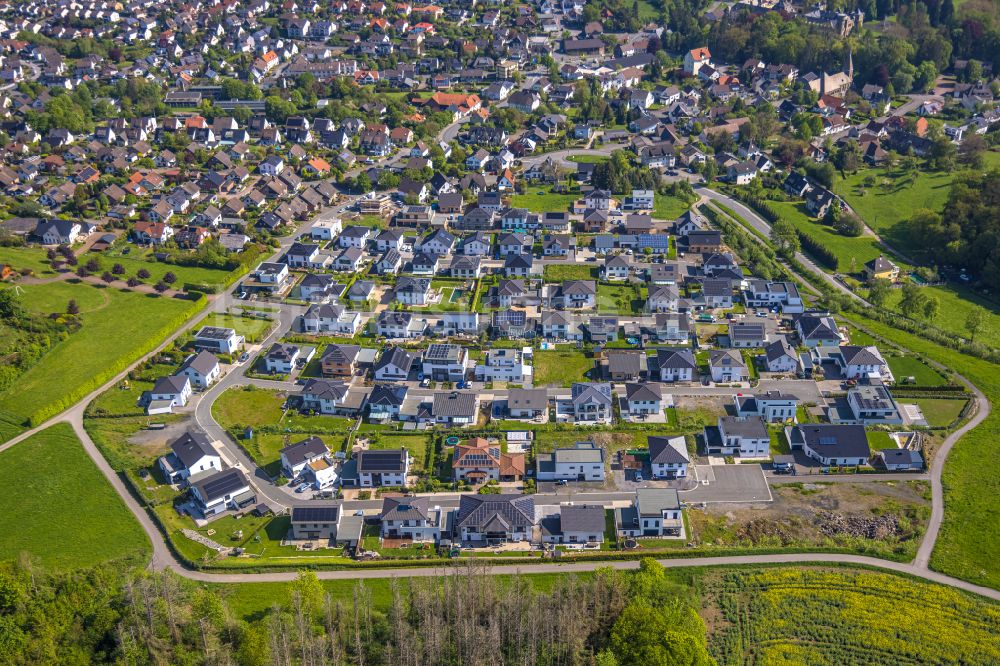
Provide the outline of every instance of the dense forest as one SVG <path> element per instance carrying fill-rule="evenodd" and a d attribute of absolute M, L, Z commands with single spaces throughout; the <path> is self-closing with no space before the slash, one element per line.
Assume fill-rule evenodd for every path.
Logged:
<path fill-rule="evenodd" d="M 987 284 L 1000 285 L 1000 171 L 994 170 L 986 173 L 964 172 L 956 177 L 943 213 L 926 210 L 917 211 L 909 221 L 908 228 L 914 239 L 914 246 L 926 248 L 927 259 L 934 264 L 960 267 Z"/>
<path fill-rule="evenodd" d="M 559 575 L 544 592 L 522 577 L 497 578 L 475 568 L 439 578 L 393 581 L 388 592 L 377 599 L 361 580 L 348 595 L 333 597 L 313 573 L 304 573 L 272 602 L 271 608 L 250 621 L 237 617 L 226 602 L 225 586 L 206 588 L 167 572 L 127 571 L 113 565 L 67 573 L 44 572 L 23 561 L 0 565 L 0 664 L 135 664 L 342 665 L 377 666 L 509 664 L 529 666 L 657 664 L 714 665 L 707 651 L 704 624 L 692 606 L 689 591 L 669 582 L 661 565 L 647 559 L 638 572 L 600 571 L 586 579 Z"/>

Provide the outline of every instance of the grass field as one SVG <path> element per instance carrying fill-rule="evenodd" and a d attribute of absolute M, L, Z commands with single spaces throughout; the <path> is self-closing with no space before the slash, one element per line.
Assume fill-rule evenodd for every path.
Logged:
<path fill-rule="evenodd" d="M 922 292 L 939 300 L 939 314 L 931 323 L 935 326 L 964 337 L 969 335 L 964 326 L 968 314 L 977 304 L 986 310 L 984 325 L 977 335 L 977 340 L 994 347 L 1000 347 L 1000 307 L 994 302 L 987 301 L 970 290 L 953 284 L 948 284 L 941 286 L 928 286 L 922 288 Z M 894 289 L 890 294 L 887 307 L 895 310 L 902 296 L 902 290 Z"/>
<path fill-rule="evenodd" d="M 897 382 L 901 382 L 904 377 L 914 377 L 916 384 L 922 386 L 937 386 L 946 384 L 947 380 L 932 368 L 912 356 L 888 356 L 886 359 Z"/>
<path fill-rule="evenodd" d="M 838 176 L 834 184 L 834 191 L 843 197 L 872 229 L 901 252 L 908 253 L 922 249 L 915 247 L 907 231 L 906 221 L 919 209 L 928 209 L 938 212 L 943 211 L 956 171 L 927 172 L 919 171 L 911 177 L 904 174 L 900 169 L 877 168 L 862 170 L 843 179 Z M 986 168 L 1000 165 L 1000 153 L 993 152 L 985 154 Z M 870 187 L 864 184 L 872 178 Z"/>
<path fill-rule="evenodd" d="M 952 424 L 956 420 L 967 403 L 966 399 L 928 398 L 901 398 L 902 402 L 915 404 L 919 406 L 925 417 L 931 427 L 946 427 Z"/>
<path fill-rule="evenodd" d="M 565 280 L 588 280 L 595 279 L 599 271 L 596 265 L 574 264 L 551 264 L 544 267 L 543 277 L 546 282 L 561 282 Z"/>
<path fill-rule="evenodd" d="M 678 218 L 690 208 L 689 204 L 681 199 L 675 197 L 658 194 L 655 196 L 654 209 L 652 217 L 658 219 L 672 220 Z"/>
<path fill-rule="evenodd" d="M 608 155 L 588 154 L 574 154 L 576 155 L 571 155 L 566 158 L 568 161 L 576 163 L 597 164 L 605 162 L 610 159 Z"/>
<path fill-rule="evenodd" d="M 628 315 L 642 313 L 644 302 L 638 290 L 631 286 L 623 284 L 619 285 L 602 284 L 597 285 L 597 311 L 603 314 L 611 314 Z"/>
<path fill-rule="evenodd" d="M 878 450 L 887 449 L 898 448 L 898 444 L 884 431 L 868 431 L 867 436 L 870 447 L 873 452 Z"/>
<path fill-rule="evenodd" d="M 575 200 L 580 197 L 580 193 L 560 194 L 551 192 L 551 186 L 543 186 L 536 188 L 531 186 L 525 194 L 515 194 L 512 198 L 511 207 L 525 208 L 533 212 L 557 212 L 568 211 Z"/>
<path fill-rule="evenodd" d="M 1000 507 L 1000 477 L 996 474 L 995 465 L 982 463 L 1000 458 L 1000 415 L 995 407 L 984 422 L 963 437 L 951 451 L 945 465 L 942 479 L 944 488 L 945 516 L 931 561 L 932 568 L 952 576 L 1000 589 L 1000 531 L 982 528 L 995 523 Z M 943 364 L 961 374 L 982 390 L 993 405 L 1000 404 L 1000 369 L 996 365 L 944 348 L 912 335 L 856 315 L 851 316 L 876 333 Z"/>
<path fill-rule="evenodd" d="M 7 440 L 35 411 L 70 397 L 90 381 L 112 369 L 120 367 L 140 356 L 152 339 L 164 333 L 165 327 L 193 310 L 191 301 L 165 298 L 81 283 L 77 284 L 59 282 L 45 285 L 30 285 L 23 287 L 23 301 L 30 310 L 43 313 L 65 312 L 69 300 L 76 300 L 81 310 L 82 327 L 54 346 L 40 361 L 21 376 L 14 387 L 0 393 L 0 441 Z"/>
<path fill-rule="evenodd" d="M 38 248 L 20 247 L 6 247 L 0 246 L 0 263 L 8 264 L 18 271 L 25 269 L 31 269 L 36 277 L 43 278 L 54 276 L 56 272 L 51 269 L 45 251 Z"/>
<path fill-rule="evenodd" d="M 267 425 L 277 424 L 282 416 L 281 406 L 285 399 L 280 393 L 256 388 L 249 390 L 245 388 L 233 388 L 222 393 L 214 403 L 212 407 L 212 415 L 220 425 L 227 429 L 234 426 L 247 426 L 256 427 Z"/>
<path fill-rule="evenodd" d="M 264 339 L 275 325 L 275 320 L 256 317 L 243 316 L 239 314 L 221 313 L 219 314 L 211 314 L 203 319 L 192 329 L 192 333 L 204 326 L 213 326 L 234 329 L 237 334 L 244 336 L 248 343 L 257 343 Z"/>
<path fill-rule="evenodd" d="M 0 522 L 0 560 L 14 558 L 24 551 L 46 567 L 63 570 L 93 565 L 100 562 L 123 557 L 147 557 L 150 546 L 140 526 L 87 455 L 69 425 L 59 424 L 31 437 L 0 454 L 0 483 L 4 489 Z M 44 479 L 37 475 L 31 470 L 44 471 Z"/>
<path fill-rule="evenodd" d="M 594 369 L 594 360 L 582 352 L 573 350 L 536 351 L 534 355 L 534 386 L 539 387 L 549 385 L 560 387 L 568 387 L 575 382 L 590 381 L 584 374 L 591 374 Z"/>
<path fill-rule="evenodd" d="M 799 230 L 806 233 L 833 252 L 838 258 L 838 270 L 844 272 L 853 272 L 860 271 L 865 263 L 885 253 L 877 247 L 876 239 L 870 236 L 850 237 L 841 235 L 831 228 L 809 217 L 804 203 L 784 202 L 769 202 L 776 212 L 791 223 Z"/>
<path fill-rule="evenodd" d="M 129 255 L 123 255 L 120 248 L 111 249 L 108 253 L 87 253 L 79 258 L 82 265 L 94 258 L 102 265 L 99 272 L 110 271 L 116 263 L 121 264 L 126 270 L 125 277 L 134 275 L 141 269 L 147 270 L 152 276 L 144 281 L 155 285 L 166 273 L 171 272 L 177 277 L 176 286 L 180 287 L 186 283 L 221 286 L 227 283 L 230 273 L 224 270 L 198 267 L 173 265 L 156 261 L 151 250 L 130 246 L 123 246 L 130 249 Z"/>

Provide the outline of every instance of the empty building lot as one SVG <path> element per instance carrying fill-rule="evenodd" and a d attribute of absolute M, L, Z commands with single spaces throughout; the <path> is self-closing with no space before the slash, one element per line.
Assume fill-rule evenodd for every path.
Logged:
<path fill-rule="evenodd" d="M 772 496 L 761 465 L 698 465 L 695 469 L 699 483 L 697 487 L 689 491 L 681 491 L 680 496 L 683 502 L 692 503 L 734 502 L 738 503 L 755 502 L 771 502 Z"/>

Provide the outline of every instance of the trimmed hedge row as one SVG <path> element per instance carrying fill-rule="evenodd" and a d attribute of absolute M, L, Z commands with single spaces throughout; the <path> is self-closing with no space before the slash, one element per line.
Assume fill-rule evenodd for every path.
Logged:
<path fill-rule="evenodd" d="M 46 405 L 32 413 L 28 418 L 29 427 L 35 427 L 68 408 L 121 372 L 125 370 L 137 359 L 153 351 L 162 341 L 184 325 L 187 321 L 205 305 L 205 297 L 201 294 L 184 311 L 166 324 L 156 333 L 150 336 L 131 354 L 108 366 L 62 398 Z"/>
<path fill-rule="evenodd" d="M 803 250 L 829 269 L 834 270 L 838 269 L 839 262 L 837 256 L 826 247 L 807 233 L 800 230 L 795 230 L 800 242 Z"/>

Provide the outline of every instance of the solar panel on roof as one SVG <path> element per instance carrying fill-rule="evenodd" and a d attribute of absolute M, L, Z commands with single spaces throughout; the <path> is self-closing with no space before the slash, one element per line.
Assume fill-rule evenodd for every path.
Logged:
<path fill-rule="evenodd" d="M 317 507 L 309 506 L 303 507 L 293 507 L 292 520 L 298 522 L 336 522 L 339 510 L 339 506 L 319 506 Z"/>

